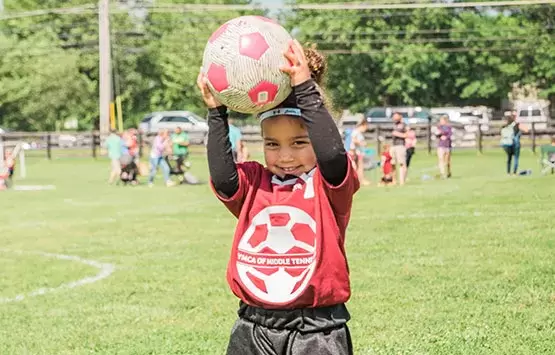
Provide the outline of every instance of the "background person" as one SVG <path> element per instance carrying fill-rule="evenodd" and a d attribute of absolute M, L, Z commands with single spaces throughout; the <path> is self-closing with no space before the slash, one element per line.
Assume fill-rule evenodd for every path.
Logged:
<path fill-rule="evenodd" d="M 390 152 L 392 157 L 393 175 L 398 171 L 398 179 L 399 185 L 404 185 L 406 177 L 407 171 L 406 163 L 407 159 L 405 141 L 406 137 L 407 125 L 403 122 L 403 118 L 401 114 L 396 112 L 392 115 L 393 125 L 394 125 L 392 134 L 393 138 L 392 147 L 391 145 Z"/>
<path fill-rule="evenodd" d="M 444 115 L 440 117 L 439 124 L 437 128 L 437 133 L 436 135 L 438 139 L 437 151 L 438 163 L 441 178 L 451 178 L 451 162 L 452 140 L 452 128 L 448 122 L 448 117 Z"/>

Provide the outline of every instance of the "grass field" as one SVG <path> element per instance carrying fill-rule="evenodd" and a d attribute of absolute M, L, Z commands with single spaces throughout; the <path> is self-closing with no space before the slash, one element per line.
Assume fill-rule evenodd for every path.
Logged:
<path fill-rule="evenodd" d="M 159 178 L 154 188 L 109 186 L 105 183 L 109 163 L 103 159 L 62 159 L 50 161 L 34 158 L 28 160 L 28 179 L 20 184 L 57 186 L 53 191 L 8 191 L 0 195 L 0 354 L 62 355 L 67 354 L 172 354 L 223 355 L 238 303 L 228 289 L 224 276 L 235 220 L 211 194 L 207 185 L 164 188 Z M 484 156 L 456 151 L 454 158 L 454 177 L 448 181 L 420 180 L 422 173 L 432 174 L 435 160 L 421 152 L 417 153 L 409 184 L 402 188 L 364 188 L 357 194 L 347 238 L 353 296 L 348 304 L 352 317 L 350 324 L 356 354 L 555 354 L 555 176 L 539 176 L 537 158 L 524 151 L 521 167 L 535 170 L 532 176 L 506 177 L 502 152 L 487 151 Z M 194 173 L 206 179 L 206 163 L 200 155 L 193 160 Z M 95 275 L 106 270 L 105 277 L 86 284 L 63 285 Z M 116 267 L 110 275 L 107 264 Z M 62 254 L 79 258 L 63 259 Z"/>

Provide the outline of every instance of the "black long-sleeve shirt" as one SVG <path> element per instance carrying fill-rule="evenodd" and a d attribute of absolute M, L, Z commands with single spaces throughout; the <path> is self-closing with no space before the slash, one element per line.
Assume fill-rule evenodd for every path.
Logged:
<path fill-rule="evenodd" d="M 334 121 L 324 104 L 315 82 L 312 79 L 293 88 L 293 95 L 296 101 L 296 105 L 301 111 L 303 121 L 306 126 L 317 160 L 318 166 L 322 175 L 327 182 L 334 186 L 340 185 L 347 175 L 348 159 L 340 134 Z M 223 197 L 232 197 L 239 189 L 239 178 L 236 166 L 233 159 L 231 144 L 228 137 L 229 131 L 227 108 L 222 106 L 217 108 L 209 109 L 208 120 L 209 130 L 207 148 L 209 169 L 212 182 L 216 191 Z"/>

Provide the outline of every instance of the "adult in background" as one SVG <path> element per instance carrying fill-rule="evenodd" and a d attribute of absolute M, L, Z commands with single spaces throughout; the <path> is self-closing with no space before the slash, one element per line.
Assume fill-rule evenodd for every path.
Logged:
<path fill-rule="evenodd" d="M 444 179 L 451 177 L 451 162 L 452 140 L 452 128 L 448 121 L 448 116 L 444 115 L 440 117 L 439 124 L 437 127 L 437 133 L 436 135 L 438 139 L 437 150 L 438 161 L 438 165 L 440 173 L 440 177 Z"/>
<path fill-rule="evenodd" d="M 106 140 L 106 146 L 109 158 L 111 162 L 111 170 L 108 182 L 110 184 L 114 183 L 119 177 L 121 173 L 121 167 L 120 160 L 122 156 L 122 141 L 116 130 L 112 129 L 109 136 Z"/>
<path fill-rule="evenodd" d="M 514 110 L 507 118 L 505 125 L 501 128 L 501 145 L 507 155 L 506 164 L 506 168 L 507 174 L 511 175 L 511 161 L 514 161 L 512 172 L 512 175 L 517 175 L 518 171 L 521 144 L 520 139 L 523 132 L 528 134 L 529 130 L 526 126 L 519 124 L 516 120 L 516 113 Z"/>
<path fill-rule="evenodd" d="M 393 125 L 394 125 L 392 134 L 393 138 L 392 145 L 390 149 L 390 153 L 392 157 L 393 175 L 398 171 L 398 179 L 399 185 L 404 185 L 406 179 L 407 169 L 406 163 L 407 159 L 407 153 L 405 145 L 405 140 L 407 136 L 407 125 L 403 122 L 403 118 L 401 114 L 396 112 L 392 115 Z"/>
<path fill-rule="evenodd" d="M 170 187 L 176 185 L 170 179 L 170 168 L 168 164 L 165 159 L 165 156 L 171 152 L 171 139 L 170 141 L 168 130 L 162 128 L 158 133 L 154 140 L 152 144 L 150 155 L 150 172 L 148 181 L 149 187 L 153 186 L 154 177 L 155 177 L 159 166 L 161 167 L 166 186 Z"/>
<path fill-rule="evenodd" d="M 242 134 L 240 129 L 235 124 L 235 119 L 228 119 L 229 131 L 229 138 L 231 145 L 233 158 L 236 163 L 241 163 L 246 161 L 248 157 L 245 153 L 246 153 L 246 149 L 242 140 Z"/>
<path fill-rule="evenodd" d="M 355 127 L 350 134 L 350 142 L 349 153 L 355 165 L 360 184 L 366 186 L 371 183 L 365 178 L 364 169 L 364 158 L 365 154 L 364 149 L 366 146 L 366 142 L 364 134 L 368 129 L 368 123 L 364 117 Z"/>
<path fill-rule="evenodd" d="M 181 127 L 177 127 L 174 132 L 171 136 L 171 140 L 173 147 L 172 151 L 173 155 L 177 158 L 176 161 L 178 167 L 181 171 L 186 158 L 188 156 L 189 144 L 189 138 L 188 134 L 181 129 Z"/>

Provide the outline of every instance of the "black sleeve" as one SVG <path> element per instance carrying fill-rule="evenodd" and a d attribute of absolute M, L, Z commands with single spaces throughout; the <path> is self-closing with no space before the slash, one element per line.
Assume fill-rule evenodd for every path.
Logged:
<path fill-rule="evenodd" d="M 233 159 L 231 144 L 229 137 L 229 130 L 227 108 L 223 106 L 219 106 L 221 107 L 209 109 L 208 116 L 208 123 L 209 129 L 208 133 L 207 152 L 210 177 L 213 185 L 216 191 L 221 197 L 228 198 L 232 197 L 238 190 L 239 186 L 239 178 L 236 165 Z"/>
<path fill-rule="evenodd" d="M 315 152 L 319 168 L 325 180 L 330 184 L 334 186 L 340 185 L 344 180 L 347 174 L 348 159 L 339 130 L 329 112 L 324 105 L 323 98 L 318 90 L 315 81 L 311 79 L 306 82 L 294 87 L 293 88 L 297 103 L 297 105 L 301 110 L 303 120 L 307 128 L 308 134 Z"/>

